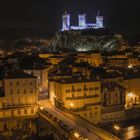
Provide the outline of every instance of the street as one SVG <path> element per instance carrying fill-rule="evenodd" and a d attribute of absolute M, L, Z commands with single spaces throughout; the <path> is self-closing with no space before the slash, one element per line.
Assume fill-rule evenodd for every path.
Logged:
<path fill-rule="evenodd" d="M 68 125 L 71 128 L 73 128 L 77 130 L 79 134 L 88 139 L 89 140 L 98 139 L 104 139 L 111 140 L 115 138 L 118 139 L 112 135 L 108 134 L 107 132 L 97 128 L 90 123 L 84 120 L 79 117 L 74 115 L 71 113 L 64 111 L 62 111 L 56 108 L 51 104 L 49 100 L 41 100 L 37 103 L 42 107 L 44 108 L 42 109 L 50 113 L 56 117 L 60 120 L 62 120 L 64 124 Z M 100 135 L 100 138 L 99 137 Z"/>

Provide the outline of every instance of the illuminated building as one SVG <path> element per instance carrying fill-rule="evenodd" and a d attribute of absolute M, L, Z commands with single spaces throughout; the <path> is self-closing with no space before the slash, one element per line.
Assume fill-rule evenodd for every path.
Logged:
<path fill-rule="evenodd" d="M 79 27 L 86 27 L 86 14 L 80 14 L 82 15 L 78 15 L 79 23 Z"/>
<path fill-rule="evenodd" d="M 100 28 L 103 28 L 103 16 L 99 14 L 101 13 L 98 11 L 98 13 L 96 17 L 96 26 Z"/>
<path fill-rule="evenodd" d="M 87 23 L 86 20 L 86 14 L 79 14 L 78 17 L 79 25 L 77 26 L 71 26 L 70 23 L 70 14 L 64 13 L 66 14 L 62 15 L 62 31 L 66 31 L 72 29 L 72 30 L 76 30 L 91 29 L 104 28 L 103 23 L 103 16 L 100 15 L 99 10 L 98 13 L 96 17 L 96 23 Z"/>
<path fill-rule="evenodd" d="M 50 84 L 49 90 L 50 92 L 50 99 L 55 106 L 59 108 L 64 107 L 68 108 L 69 109 L 75 113 L 95 124 L 100 122 L 100 91 L 101 87 L 100 86 L 100 82 L 98 81 L 80 77 L 78 78 L 71 78 L 56 80 L 51 81 Z"/>
<path fill-rule="evenodd" d="M 125 101 L 126 93 L 126 89 L 120 85 L 114 82 L 103 82 L 101 85 L 101 103 L 102 101 L 101 115 L 102 123 L 107 123 L 112 122 L 119 121 L 124 119 L 124 111 Z"/>
<path fill-rule="evenodd" d="M 101 65 L 103 63 L 102 60 L 100 52 L 94 52 L 88 53 L 84 52 L 86 53 L 83 52 L 82 53 L 78 53 L 76 62 L 79 63 L 83 62 L 87 62 L 92 66 L 97 67 Z"/>
<path fill-rule="evenodd" d="M 65 11 L 65 13 L 62 17 L 62 24 L 63 26 L 62 31 L 69 30 L 70 28 L 70 14 L 67 14 Z"/>
<path fill-rule="evenodd" d="M 140 103 L 140 89 L 139 91 L 140 83 L 140 73 L 138 72 L 132 72 L 134 73 L 130 73 L 126 74 L 122 83 L 123 86 L 127 89 L 126 96 L 126 107 L 132 106 L 135 105 L 139 105 Z"/>
<path fill-rule="evenodd" d="M 0 97 L 0 118 L 13 117 L 33 116 L 36 115 L 37 110 L 38 106 L 37 107 L 38 93 L 38 89 L 37 78 L 32 75 L 30 75 L 23 73 L 16 72 L 12 72 L 5 75 L 4 79 L 2 81 L 1 93 L 3 93 L 3 96 Z"/>
<path fill-rule="evenodd" d="M 39 88 L 39 92 L 47 92 L 48 90 L 48 72 L 49 68 L 47 67 L 40 67 L 42 66 L 37 67 L 39 66 L 35 67 L 37 66 L 30 68 L 24 70 L 25 73 L 32 74 L 37 77 L 38 84 Z"/>

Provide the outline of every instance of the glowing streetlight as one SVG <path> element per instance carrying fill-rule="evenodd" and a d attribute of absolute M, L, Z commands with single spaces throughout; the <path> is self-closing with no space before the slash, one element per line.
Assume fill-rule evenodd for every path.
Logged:
<path fill-rule="evenodd" d="M 114 127 L 116 134 L 116 138 L 118 133 L 119 132 L 120 128 L 118 125 L 114 125 Z"/>
<path fill-rule="evenodd" d="M 75 105 L 72 103 L 70 103 L 70 107 L 73 107 Z"/>
<path fill-rule="evenodd" d="M 77 138 L 79 138 L 80 135 L 76 132 L 75 131 L 74 136 Z"/>
<path fill-rule="evenodd" d="M 70 103 L 70 108 L 71 110 L 74 106 L 74 104 L 72 103 Z"/>
<path fill-rule="evenodd" d="M 40 108 L 40 110 L 43 110 L 44 109 L 42 105 Z"/>
<path fill-rule="evenodd" d="M 129 69 L 133 68 L 133 65 L 131 64 L 129 65 L 128 66 Z"/>
<path fill-rule="evenodd" d="M 120 127 L 116 125 L 114 125 L 114 129 L 116 130 L 120 130 Z"/>

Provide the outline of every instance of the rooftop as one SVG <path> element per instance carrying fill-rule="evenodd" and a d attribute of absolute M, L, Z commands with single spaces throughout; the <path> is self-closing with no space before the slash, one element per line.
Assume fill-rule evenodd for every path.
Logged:
<path fill-rule="evenodd" d="M 4 79 L 17 79 L 30 78 L 37 78 L 35 76 L 25 73 L 24 73 L 20 71 L 16 71 L 14 72 L 10 72 L 5 74 Z"/>

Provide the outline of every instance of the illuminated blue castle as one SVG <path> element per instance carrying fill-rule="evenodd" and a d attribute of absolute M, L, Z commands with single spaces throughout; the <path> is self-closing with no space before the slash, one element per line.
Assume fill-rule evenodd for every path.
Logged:
<path fill-rule="evenodd" d="M 62 31 L 66 31 L 71 29 L 73 30 L 77 30 L 90 29 L 94 29 L 101 28 L 105 27 L 103 25 L 103 16 L 100 15 L 99 10 L 98 13 L 96 17 L 96 23 L 87 23 L 86 20 L 86 14 L 82 14 L 78 15 L 78 17 L 79 25 L 77 26 L 71 26 L 70 23 L 70 14 L 67 14 L 66 11 L 64 15 L 62 15 L 62 24 L 63 28 L 62 26 Z"/>

